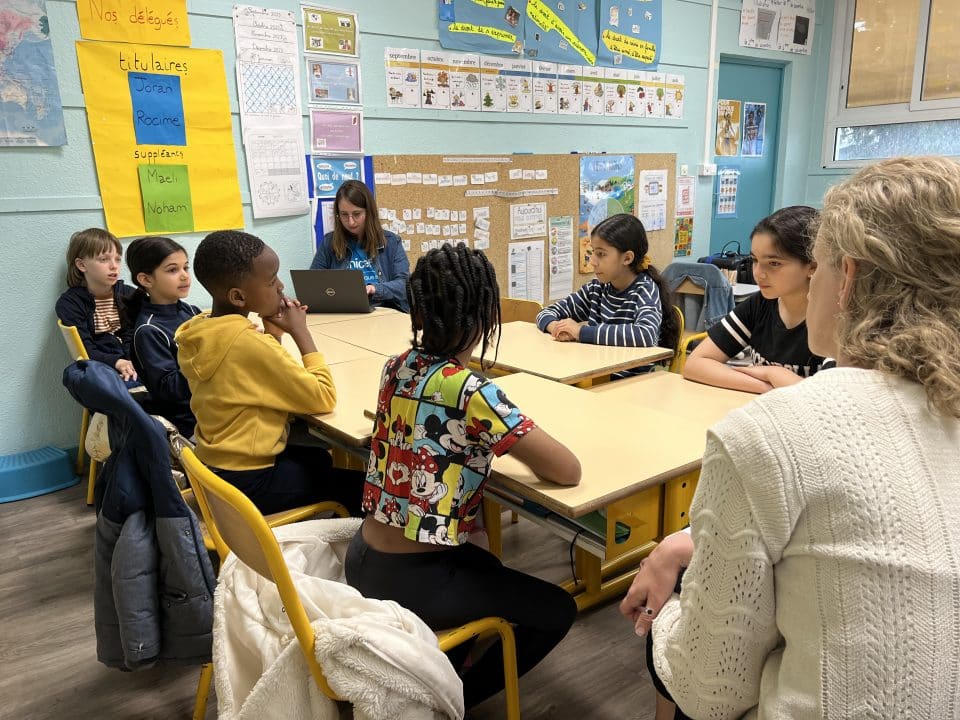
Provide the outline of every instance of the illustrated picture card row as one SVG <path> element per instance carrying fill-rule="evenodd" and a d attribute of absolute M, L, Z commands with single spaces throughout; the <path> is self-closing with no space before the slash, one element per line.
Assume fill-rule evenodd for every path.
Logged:
<path fill-rule="evenodd" d="M 399 48 L 384 48 L 387 105 L 392 107 L 450 110 L 682 119 L 685 90 L 685 75 L 649 71 L 562 64 L 466 53 Z"/>

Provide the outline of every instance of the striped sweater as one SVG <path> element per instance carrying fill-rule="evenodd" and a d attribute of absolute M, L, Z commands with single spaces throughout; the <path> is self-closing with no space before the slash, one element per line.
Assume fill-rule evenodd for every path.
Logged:
<path fill-rule="evenodd" d="M 578 322 L 586 321 L 588 325 L 582 327 L 579 339 L 581 343 L 633 347 L 650 347 L 659 345 L 662 317 L 662 311 L 659 290 L 656 284 L 647 273 L 640 273 L 624 291 L 617 291 L 611 283 L 603 283 L 595 278 L 564 299 L 542 310 L 536 318 L 537 326 L 545 332 L 548 325 L 555 320 L 571 318 Z"/>

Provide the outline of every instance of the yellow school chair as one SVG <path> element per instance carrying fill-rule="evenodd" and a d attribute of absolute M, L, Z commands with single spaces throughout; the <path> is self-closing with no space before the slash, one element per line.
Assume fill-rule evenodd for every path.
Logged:
<path fill-rule="evenodd" d="M 179 448 L 180 461 L 199 499 L 209 514 L 207 520 L 208 529 L 222 558 L 232 551 L 249 567 L 266 579 L 276 584 L 283 606 L 290 621 L 311 674 L 319 689 L 331 700 L 342 701 L 329 685 L 315 656 L 315 636 L 275 536 L 263 515 L 243 493 L 218 477 L 199 460 L 190 448 L 184 445 Z M 504 618 L 486 617 L 452 630 L 441 631 L 437 634 L 439 649 L 446 651 L 473 639 L 499 635 L 502 645 L 508 720 L 520 720 L 515 640 L 512 627 Z M 212 666 L 205 666 L 201 675 L 202 684 L 205 672 L 207 692 Z M 206 691 L 202 697 L 198 687 L 197 708 L 206 706 Z M 194 718 L 199 718 L 195 709 Z"/>
<path fill-rule="evenodd" d="M 543 309 L 541 304 L 535 301 L 510 298 L 501 298 L 500 303 L 502 324 L 515 321 L 521 321 L 535 323 L 537 314 Z"/>
<path fill-rule="evenodd" d="M 707 333 L 703 332 L 697 333 L 686 331 L 683 311 L 677 306 L 672 307 L 678 319 L 678 339 L 674 356 L 669 365 L 669 371 L 675 373 L 682 374 L 686 359 L 689 352 L 689 347 L 691 343 L 698 342 L 707 337 Z"/>
<path fill-rule="evenodd" d="M 88 360 L 89 358 L 76 326 L 66 326 L 58 319 L 57 323 L 66 345 L 71 358 L 75 361 L 80 360 Z M 79 445 L 77 453 L 76 466 L 76 474 L 81 475 L 83 471 L 86 439 L 87 431 L 90 419 L 90 414 L 88 409 L 84 407 L 82 411 Z M 86 501 L 86 505 L 92 505 L 94 501 L 94 491 L 98 464 L 94 457 L 89 457 L 90 463 Z"/>
<path fill-rule="evenodd" d="M 195 482 L 190 470 L 184 463 L 183 467 L 191 486 L 181 492 L 187 503 L 195 512 L 199 511 L 201 528 L 204 544 L 207 550 L 216 552 L 221 565 L 230 551 L 228 546 L 218 532 L 204 492 Z M 329 511 L 340 517 L 349 517 L 349 511 L 340 503 L 329 501 L 294 508 L 267 515 L 263 518 L 271 529 L 314 517 L 322 512 Z M 202 665 L 192 720 L 204 720 L 213 670 L 212 663 Z M 207 472 L 211 472 L 198 460 L 193 452 L 193 445 L 181 435 L 175 434 L 170 437 L 171 453 L 183 464 L 184 451 L 188 451 L 195 460 Z"/>

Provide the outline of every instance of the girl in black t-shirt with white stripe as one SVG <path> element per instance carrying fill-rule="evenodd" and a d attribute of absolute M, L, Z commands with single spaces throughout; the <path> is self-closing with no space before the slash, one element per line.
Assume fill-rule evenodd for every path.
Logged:
<path fill-rule="evenodd" d="M 816 267 L 812 257 L 813 238 L 810 227 L 817 217 L 817 210 L 807 206 L 790 206 L 777 211 L 759 222 L 750 235 L 754 277 L 761 290 L 744 300 L 731 312 L 708 330 L 708 338 L 702 341 L 687 360 L 683 373 L 685 378 L 710 385 L 757 393 L 798 382 L 821 369 L 825 359 L 810 352 L 807 341 L 806 315 L 809 281 Z M 742 368 L 728 365 L 726 361 L 743 352 L 751 365 Z"/>

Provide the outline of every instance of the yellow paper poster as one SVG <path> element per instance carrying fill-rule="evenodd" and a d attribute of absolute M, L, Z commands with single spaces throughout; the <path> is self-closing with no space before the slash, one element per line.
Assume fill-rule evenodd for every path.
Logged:
<path fill-rule="evenodd" d="M 720 156 L 735 156 L 740 154 L 740 134 L 741 102 L 737 100 L 725 99 L 717 99 L 717 113 L 715 147 L 715 155 Z"/>
<path fill-rule="evenodd" d="M 652 64 L 656 61 L 657 48 L 656 44 L 607 29 L 602 32 L 601 39 L 603 43 L 611 53 L 625 55 L 643 63 Z"/>
<path fill-rule="evenodd" d="M 222 52 L 214 50 L 79 41 L 76 46 L 102 201 L 109 231 L 122 238 L 161 231 L 160 227 L 200 231 L 243 227 L 243 221 L 229 101 Z M 157 173 L 148 173 L 142 166 L 162 166 Z M 145 207 L 150 214 L 150 222 L 145 224 Z M 193 226 L 186 227 L 189 215 Z"/>
<path fill-rule="evenodd" d="M 127 0 L 77 0 L 77 11 L 80 27 L 81 36 L 86 39 L 162 45 L 189 46 L 191 41 L 185 0 L 138 0 L 134 2 Z"/>

